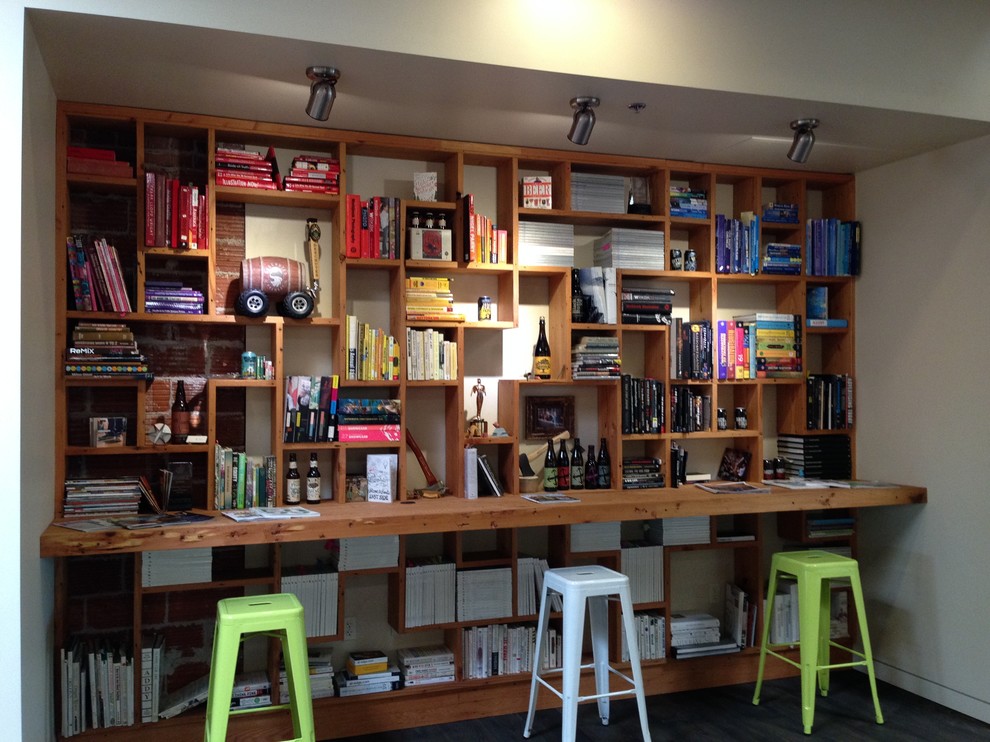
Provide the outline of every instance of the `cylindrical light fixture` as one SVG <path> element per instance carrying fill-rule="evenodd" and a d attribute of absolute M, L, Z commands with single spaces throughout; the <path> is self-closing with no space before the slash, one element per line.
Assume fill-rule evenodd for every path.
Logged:
<path fill-rule="evenodd" d="M 601 103 L 597 97 L 582 96 L 571 99 L 570 104 L 574 111 L 572 125 L 567 137 L 572 143 L 579 145 L 587 145 L 596 121 L 596 116 L 593 109 Z"/>
<path fill-rule="evenodd" d="M 307 77 L 312 81 L 310 97 L 305 112 L 314 120 L 327 121 L 336 96 L 335 84 L 339 78 L 339 72 L 336 68 L 327 66 L 310 66 L 306 70 Z"/>
<path fill-rule="evenodd" d="M 791 160 L 798 163 L 806 163 L 815 142 L 815 137 L 814 130 L 819 124 L 819 119 L 810 118 L 808 119 L 800 119 L 792 121 L 790 125 L 795 132 L 791 146 L 786 156 Z"/>

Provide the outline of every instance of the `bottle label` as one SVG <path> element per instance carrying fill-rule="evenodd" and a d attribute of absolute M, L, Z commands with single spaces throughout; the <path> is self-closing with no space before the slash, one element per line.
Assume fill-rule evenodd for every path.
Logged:
<path fill-rule="evenodd" d="M 310 503 L 318 503 L 321 499 L 321 491 L 320 478 L 307 478 L 306 483 L 306 500 Z"/>
<path fill-rule="evenodd" d="M 549 356 L 534 356 L 534 374 L 537 378 L 548 379 L 551 377 L 551 361 Z"/>
<path fill-rule="evenodd" d="M 286 479 L 286 488 L 285 499 L 287 503 L 294 504 L 299 504 L 301 497 L 301 481 L 298 479 Z"/>
<path fill-rule="evenodd" d="M 189 433 L 190 427 L 190 413 L 187 411 L 173 411 L 171 416 L 172 422 L 172 435 L 179 436 L 185 437 Z"/>
<path fill-rule="evenodd" d="M 544 471 L 544 491 L 556 491 L 558 486 L 557 471 L 556 467 L 545 466 Z"/>

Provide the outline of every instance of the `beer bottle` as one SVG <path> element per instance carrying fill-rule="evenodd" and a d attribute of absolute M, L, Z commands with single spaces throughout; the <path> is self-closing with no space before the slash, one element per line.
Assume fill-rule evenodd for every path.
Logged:
<path fill-rule="evenodd" d="M 171 412 L 171 440 L 175 443 L 185 443 L 190 430 L 190 414 L 186 399 L 184 384 L 184 380 L 178 380 L 176 386 L 176 390 Z"/>
<path fill-rule="evenodd" d="M 547 452 L 544 461 L 544 490 L 548 492 L 555 492 L 558 487 L 558 482 L 557 459 L 554 453 L 553 439 L 549 439 L 548 442 Z"/>
<path fill-rule="evenodd" d="M 596 489 L 598 486 L 598 465 L 595 455 L 594 444 L 589 444 L 587 462 L 585 466 L 585 489 Z"/>
<path fill-rule="evenodd" d="M 571 457 L 569 482 L 571 489 L 583 489 L 585 476 L 584 471 L 584 463 L 579 438 L 575 438 Z"/>
<path fill-rule="evenodd" d="M 560 441 L 559 453 L 557 459 L 557 470 L 558 490 L 566 490 L 570 488 L 570 470 L 568 457 L 565 440 Z"/>
<path fill-rule="evenodd" d="M 317 454 L 314 452 L 310 454 L 310 462 L 306 477 L 306 502 L 309 504 L 319 504 L 321 500 L 321 476 L 318 467 L 318 463 Z"/>
<path fill-rule="evenodd" d="M 286 477 L 285 504 L 299 504 L 301 499 L 301 481 L 297 466 L 296 453 L 289 453 L 289 467 Z"/>
<path fill-rule="evenodd" d="M 534 347 L 534 362 L 533 369 L 534 377 L 538 379 L 547 380 L 551 379 L 551 352 L 546 333 L 545 318 L 541 316 L 539 319 L 539 332 L 537 341 Z"/>
<path fill-rule="evenodd" d="M 598 465 L 598 487 L 601 489 L 611 489 L 611 462 L 606 440 L 603 436 L 601 440 L 597 463 Z"/>

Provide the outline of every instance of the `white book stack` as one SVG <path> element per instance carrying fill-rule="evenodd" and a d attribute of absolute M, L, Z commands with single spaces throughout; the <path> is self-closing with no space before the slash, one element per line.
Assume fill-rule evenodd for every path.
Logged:
<path fill-rule="evenodd" d="M 665 617 L 658 612 L 652 611 L 643 613 L 639 613 L 634 616 L 640 659 L 645 660 L 663 659 L 666 655 L 665 648 Z M 622 631 L 621 662 L 629 661 L 629 649 L 628 640 L 623 625 Z"/>
<path fill-rule="evenodd" d="M 663 270 L 665 265 L 664 258 L 664 232 L 623 228 L 614 228 L 594 242 L 593 261 L 596 266 L 629 269 Z"/>
<path fill-rule="evenodd" d="M 706 544 L 710 542 L 711 534 L 711 516 L 689 516 L 676 518 L 665 518 L 662 522 L 663 535 L 662 537 L 664 545 Z"/>
<path fill-rule="evenodd" d="M 587 173 L 572 173 L 571 178 L 571 210 L 613 213 L 626 213 L 626 198 L 625 179 L 621 176 Z"/>
<path fill-rule="evenodd" d="M 385 535 L 357 538 L 342 538 L 338 540 L 336 556 L 338 571 L 346 571 L 394 567 L 398 565 L 399 540 L 397 535 Z"/>
<path fill-rule="evenodd" d="M 671 647 L 681 647 L 716 642 L 721 638 L 720 631 L 720 622 L 718 618 L 707 613 L 701 612 L 683 612 L 671 614 Z"/>
<path fill-rule="evenodd" d="M 208 582 L 212 582 L 212 549 L 208 547 L 200 548 L 180 549 L 169 551 L 156 551 L 144 552 L 142 556 L 142 586 L 147 587 Z"/>
<path fill-rule="evenodd" d="M 142 647 L 141 668 L 141 723 L 157 722 L 160 708 L 161 682 L 162 672 L 161 667 L 164 644 L 164 636 L 156 635 L 143 643 Z"/>
<path fill-rule="evenodd" d="M 335 696 L 334 673 L 332 661 L 332 650 L 328 647 L 311 647 L 308 651 L 308 663 L 311 692 L 313 699 Z M 286 672 L 284 665 L 280 667 L 279 678 L 280 699 L 283 703 L 289 700 L 289 692 Z"/>
<path fill-rule="evenodd" d="M 406 567 L 405 608 L 405 624 L 407 628 L 449 623 L 455 620 L 456 565 L 452 563 L 429 563 Z"/>
<path fill-rule="evenodd" d="M 577 552 L 606 551 L 619 549 L 621 541 L 621 522 L 603 522 L 599 523 L 571 524 L 571 552 Z"/>
<path fill-rule="evenodd" d="M 431 646 L 404 648 L 398 650 L 397 656 L 405 687 L 411 687 L 455 681 L 454 653 L 444 645 L 431 645 Z"/>
<path fill-rule="evenodd" d="M 574 225 L 519 222 L 518 263 L 524 266 L 554 266 L 571 267 L 574 262 Z"/>
<path fill-rule="evenodd" d="M 512 568 L 506 568 L 463 570 L 457 572 L 457 621 L 469 621 L 510 617 L 512 613 Z"/>
<path fill-rule="evenodd" d="M 629 578 L 632 600 L 633 604 L 652 603 L 663 601 L 663 546 L 640 545 L 635 547 L 623 548 L 620 555 L 620 571 Z"/>
<path fill-rule="evenodd" d="M 282 578 L 282 591 L 296 595 L 303 608 L 306 633 L 307 637 L 317 637 L 337 634 L 338 620 L 338 597 L 339 575 L 335 572 L 299 575 L 287 575 Z"/>

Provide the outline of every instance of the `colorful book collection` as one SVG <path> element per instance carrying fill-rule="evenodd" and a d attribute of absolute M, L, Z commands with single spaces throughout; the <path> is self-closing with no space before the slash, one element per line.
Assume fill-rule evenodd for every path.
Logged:
<path fill-rule="evenodd" d="M 95 175 L 124 178 L 132 178 L 134 174 L 133 166 L 129 162 L 117 160 L 115 151 L 111 149 L 69 145 L 67 149 L 67 158 L 66 169 L 69 174 Z"/>
<path fill-rule="evenodd" d="M 208 249 L 209 225 L 208 187 L 184 183 L 162 171 L 148 168 L 145 173 L 145 245 L 149 247 L 166 247 L 185 250 Z"/>
<path fill-rule="evenodd" d="M 716 230 L 716 272 L 722 274 L 747 274 L 754 275 L 759 272 L 760 262 L 759 237 L 760 239 L 759 217 L 751 212 L 744 212 L 738 220 L 717 213 L 715 218 Z"/>
<path fill-rule="evenodd" d="M 291 375 L 286 377 L 284 414 L 285 418 L 283 442 L 326 442 L 335 440 L 338 408 L 339 375 L 315 376 Z"/>
<path fill-rule="evenodd" d="M 466 194 L 463 198 L 463 261 L 469 264 L 504 264 L 508 262 L 508 231 L 501 229 L 488 217 L 475 211 L 474 194 Z"/>
<path fill-rule="evenodd" d="M 756 313 L 736 317 L 732 320 L 718 320 L 716 334 L 716 378 L 720 380 L 734 380 L 765 378 L 804 378 L 803 364 L 802 315 L 783 313 Z"/>
<path fill-rule="evenodd" d="M 345 256 L 350 258 L 397 259 L 400 254 L 400 200 L 394 197 L 376 196 L 363 200 L 359 194 L 348 194 L 345 198 Z"/>
<path fill-rule="evenodd" d="M 79 322 L 72 333 L 72 346 L 66 349 L 64 371 L 67 376 L 106 377 L 123 377 L 153 379 L 147 359 L 138 349 L 133 332 L 123 323 L 105 323 Z"/>
<path fill-rule="evenodd" d="M 400 356 L 399 344 L 394 337 L 379 328 L 374 328 L 368 323 L 360 323 L 355 315 L 347 315 L 345 321 L 347 357 L 347 380 L 378 381 L 395 381 L 399 380 Z"/>
<path fill-rule="evenodd" d="M 455 311 L 451 280 L 447 277 L 434 277 L 410 276 L 406 278 L 405 291 L 406 319 L 412 321 L 464 322 L 466 318 L 464 313 Z"/>
<path fill-rule="evenodd" d="M 346 398 L 339 401 L 337 412 L 337 440 L 344 442 L 396 442 L 400 440 L 401 428 L 401 399 L 360 398 Z M 369 473 L 369 500 L 372 486 Z"/>
<path fill-rule="evenodd" d="M 89 239 L 81 235 L 69 236 L 66 241 L 69 273 L 75 310 L 84 311 L 99 311 L 123 313 L 132 311 L 131 304 L 118 252 L 105 238 Z"/>
<path fill-rule="evenodd" d="M 670 217 L 708 218 L 708 204 L 707 192 L 684 186 L 671 186 L 669 195 Z"/>
<path fill-rule="evenodd" d="M 817 276 L 859 276 L 861 260 L 861 224 L 857 221 L 844 221 L 833 218 L 826 219 L 809 219 L 806 224 L 806 239 L 805 248 L 807 259 L 806 274 Z"/>
<path fill-rule="evenodd" d="M 183 286 L 181 282 L 148 280 L 145 285 L 145 312 L 150 313 L 204 314 L 204 296 L 202 292 L 194 288 Z"/>
<path fill-rule="evenodd" d="M 220 510 L 243 509 L 258 507 L 274 507 L 276 498 L 277 464 L 274 456 L 252 456 L 218 444 L 215 449 L 215 507 Z"/>

